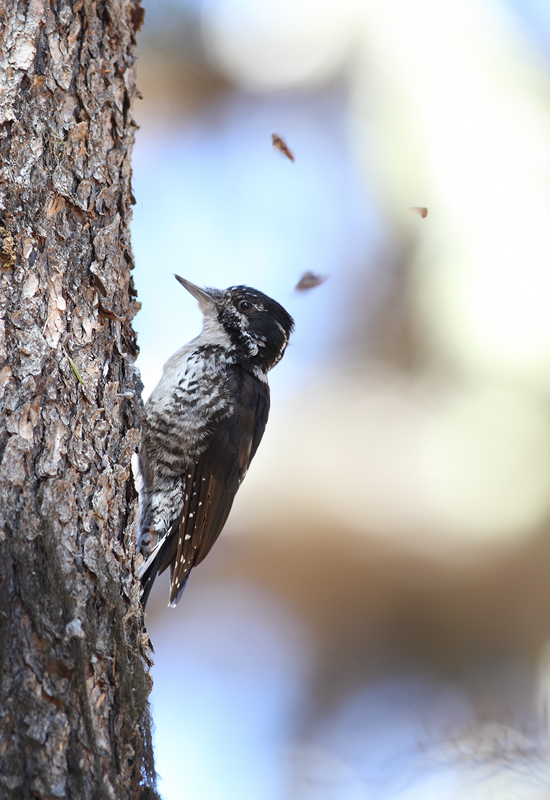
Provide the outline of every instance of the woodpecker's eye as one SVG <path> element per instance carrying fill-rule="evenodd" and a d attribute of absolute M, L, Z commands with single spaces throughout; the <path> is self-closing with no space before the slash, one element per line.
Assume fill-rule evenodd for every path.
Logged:
<path fill-rule="evenodd" d="M 253 304 L 248 301 L 244 300 L 241 300 L 239 304 L 239 309 L 243 311 L 246 311 L 251 309 Z"/>

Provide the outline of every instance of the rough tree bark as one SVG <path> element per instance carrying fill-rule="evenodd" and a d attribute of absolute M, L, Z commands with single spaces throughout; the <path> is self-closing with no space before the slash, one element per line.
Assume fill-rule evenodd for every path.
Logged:
<path fill-rule="evenodd" d="M 0 798 L 156 798 L 148 705 L 150 682 L 147 647 L 133 570 L 135 497 L 130 462 L 139 435 L 131 404 L 117 396 L 136 382 L 132 362 L 138 351 L 130 322 L 138 307 L 131 278 L 132 258 L 129 231 L 132 198 L 130 160 L 135 128 L 130 109 L 135 94 L 135 33 L 144 16 L 137 0 L 2 0 L 0 7 L 0 447 Z"/>

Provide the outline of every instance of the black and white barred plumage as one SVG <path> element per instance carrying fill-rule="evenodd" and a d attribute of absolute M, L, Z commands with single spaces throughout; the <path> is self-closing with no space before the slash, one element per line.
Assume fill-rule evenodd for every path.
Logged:
<path fill-rule="evenodd" d="M 266 373 L 283 357 L 294 322 L 281 305 L 257 290 L 244 286 L 231 287 L 224 291 L 201 288 L 175 275 L 180 283 L 197 299 L 204 316 L 202 333 L 174 354 L 165 365 L 162 378 L 146 403 L 140 444 L 139 459 L 143 485 L 140 495 L 140 519 L 137 545 L 146 560 L 140 574 L 143 587 L 142 604 L 146 602 L 156 576 L 171 566 L 170 604 L 175 605 L 180 598 L 191 569 L 204 559 L 224 526 L 235 496 L 261 440 L 269 413 L 269 390 Z"/>

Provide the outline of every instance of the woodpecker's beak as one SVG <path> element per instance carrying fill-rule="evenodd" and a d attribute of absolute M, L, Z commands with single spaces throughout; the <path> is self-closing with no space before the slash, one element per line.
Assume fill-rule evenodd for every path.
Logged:
<path fill-rule="evenodd" d="M 173 275 L 184 288 L 185 288 L 198 300 L 201 311 L 205 312 L 216 306 L 213 298 L 208 291 L 177 275 Z"/>

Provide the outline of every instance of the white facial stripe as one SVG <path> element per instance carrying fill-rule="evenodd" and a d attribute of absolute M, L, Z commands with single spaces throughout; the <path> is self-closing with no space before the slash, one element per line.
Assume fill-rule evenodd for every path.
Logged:
<path fill-rule="evenodd" d="M 288 341 L 288 336 L 285 330 L 281 324 L 276 320 L 274 320 L 277 326 L 283 335 L 285 344 L 285 347 Z"/>
<path fill-rule="evenodd" d="M 248 321 L 246 315 L 240 312 L 236 311 L 236 314 L 239 320 L 239 327 L 242 335 L 247 343 L 250 355 L 253 356 L 257 355 L 260 346 L 265 346 L 265 342 L 259 340 L 251 334 L 248 328 Z"/>

